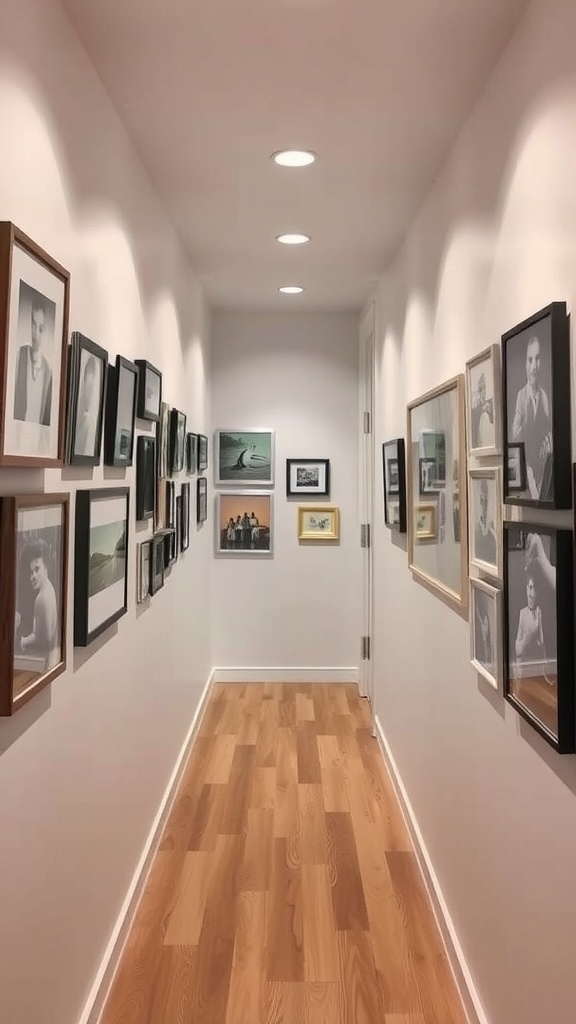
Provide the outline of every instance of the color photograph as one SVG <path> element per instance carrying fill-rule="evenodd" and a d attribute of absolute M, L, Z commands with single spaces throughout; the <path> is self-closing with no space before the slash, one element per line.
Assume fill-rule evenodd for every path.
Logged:
<path fill-rule="evenodd" d="M 272 513 L 272 495 L 258 492 L 244 492 L 240 493 L 221 493 L 216 496 L 217 524 L 217 554 L 243 554 L 248 555 L 269 554 L 272 549 L 271 517 Z"/>
<path fill-rule="evenodd" d="M 215 434 L 215 457 L 217 477 L 216 483 L 239 484 L 262 484 L 271 485 L 274 481 L 274 432 L 267 430 L 251 430 L 245 431 L 217 430 Z"/>

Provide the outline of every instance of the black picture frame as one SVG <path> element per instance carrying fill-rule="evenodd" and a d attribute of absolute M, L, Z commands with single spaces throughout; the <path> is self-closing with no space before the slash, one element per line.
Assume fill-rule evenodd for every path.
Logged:
<path fill-rule="evenodd" d="M 197 524 L 203 523 L 207 518 L 207 477 L 199 477 L 197 480 Z"/>
<path fill-rule="evenodd" d="M 319 459 L 307 458 L 288 458 L 286 462 L 286 497 L 310 498 L 325 497 L 330 497 L 330 460 L 326 458 Z"/>
<path fill-rule="evenodd" d="M 166 529 L 175 529 L 176 504 L 175 505 L 176 493 L 176 485 L 174 481 L 168 480 L 165 483 L 165 510 L 164 525 Z"/>
<path fill-rule="evenodd" d="M 152 553 L 152 540 L 148 539 L 137 546 L 137 603 L 142 604 L 149 598 L 152 569 L 151 557 Z"/>
<path fill-rule="evenodd" d="M 165 571 L 174 565 L 178 557 L 176 529 L 174 528 L 169 528 L 164 531 L 164 569 Z"/>
<path fill-rule="evenodd" d="M 182 471 L 184 467 L 185 450 L 186 428 L 186 415 L 177 409 L 173 408 L 170 414 L 170 473 L 173 475 Z"/>
<path fill-rule="evenodd" d="M 79 332 L 73 332 L 69 348 L 66 459 L 68 465 L 96 466 L 100 463 L 104 422 L 105 403 L 108 365 L 108 351 Z"/>
<path fill-rule="evenodd" d="M 198 447 L 197 470 L 200 472 L 205 471 L 208 467 L 208 439 L 206 435 L 202 434 L 198 434 Z"/>
<path fill-rule="evenodd" d="M 106 465 L 116 467 L 128 467 L 133 465 L 134 435 L 137 387 L 138 383 L 138 369 L 135 363 L 118 354 L 115 364 L 109 366 L 106 399 L 106 406 L 104 460 Z"/>
<path fill-rule="evenodd" d="M 156 447 L 155 438 L 151 436 L 140 435 L 137 439 L 136 478 L 136 521 L 144 521 L 153 518 L 155 513 L 156 473 Z"/>
<path fill-rule="evenodd" d="M 188 549 L 190 540 L 190 499 L 191 489 L 190 482 L 184 482 L 181 488 L 181 524 L 180 547 L 182 553 Z"/>
<path fill-rule="evenodd" d="M 165 574 L 164 559 L 164 532 L 155 534 L 152 538 L 150 594 L 155 595 L 164 585 Z"/>
<path fill-rule="evenodd" d="M 395 438 L 382 443 L 382 452 L 383 491 L 384 499 L 384 519 L 386 527 L 401 533 L 406 532 L 406 478 L 405 455 L 405 443 L 404 438 Z M 391 467 L 396 464 L 395 480 L 391 476 Z"/>
<path fill-rule="evenodd" d="M 518 442 L 524 443 L 526 474 L 525 488 L 521 491 L 509 487 L 507 471 L 504 480 L 504 503 L 551 509 L 564 509 L 572 507 L 571 453 L 570 358 L 569 319 L 566 302 L 552 302 L 502 335 L 502 364 L 504 464 L 508 468 L 509 446 Z"/>
<path fill-rule="evenodd" d="M 156 426 L 157 454 L 157 475 L 160 481 L 167 478 L 169 474 L 170 425 L 170 406 L 166 403 L 162 401 L 160 409 L 160 416 Z"/>
<path fill-rule="evenodd" d="M 523 442 L 516 442 L 507 444 L 507 463 L 505 468 L 507 479 L 507 495 L 526 490 L 526 470 L 525 447 Z M 511 475 L 511 468 L 513 472 Z"/>
<path fill-rule="evenodd" d="M 138 369 L 137 418 L 155 422 L 159 422 L 162 398 L 162 373 L 154 366 L 146 360 L 136 359 L 135 364 Z"/>
<path fill-rule="evenodd" d="M 523 718 L 559 753 L 573 753 L 575 749 L 574 647 L 573 640 L 574 620 L 573 531 L 534 523 L 509 521 L 504 523 L 504 696 Z"/>
<path fill-rule="evenodd" d="M 74 618 L 74 646 L 86 647 L 126 613 L 128 609 L 128 556 L 130 535 L 129 526 L 130 491 L 128 487 L 76 491 L 75 535 Z"/>
<path fill-rule="evenodd" d="M 198 441 L 198 434 L 189 431 L 186 435 L 186 470 L 187 474 L 191 475 L 196 473 L 197 465 Z"/>

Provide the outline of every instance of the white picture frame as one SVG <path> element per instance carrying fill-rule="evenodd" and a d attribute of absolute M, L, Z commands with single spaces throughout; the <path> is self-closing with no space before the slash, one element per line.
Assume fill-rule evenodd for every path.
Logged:
<path fill-rule="evenodd" d="M 489 683 L 495 690 L 502 691 L 503 668 L 502 641 L 502 593 L 500 588 L 478 578 L 470 578 L 470 642 L 471 662 L 477 673 Z"/>
<path fill-rule="evenodd" d="M 466 362 L 466 409 L 468 452 L 469 457 L 481 458 L 502 454 L 501 377 L 501 363 L 500 348 L 497 344 L 493 344 Z"/>
<path fill-rule="evenodd" d="M 470 566 L 494 579 L 502 580 L 503 570 L 502 513 L 502 494 L 501 471 L 500 467 L 470 468 L 468 475 L 469 549 Z"/>

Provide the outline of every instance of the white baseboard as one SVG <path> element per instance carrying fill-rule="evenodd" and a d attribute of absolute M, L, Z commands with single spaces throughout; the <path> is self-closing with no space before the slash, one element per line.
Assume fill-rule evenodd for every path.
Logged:
<path fill-rule="evenodd" d="M 250 682 L 295 683 L 343 683 L 348 682 L 359 683 L 359 667 L 214 667 L 213 672 L 213 682 L 218 683 L 246 683 Z"/>
<path fill-rule="evenodd" d="M 444 943 L 455 981 L 469 1019 L 470 1024 L 490 1024 L 482 1005 L 460 943 L 448 908 L 411 804 L 378 716 L 375 716 L 375 732 L 384 759 L 389 768 L 394 786 L 413 842 L 418 863 Z"/>
<path fill-rule="evenodd" d="M 171 809 L 190 750 L 197 733 L 201 718 L 209 698 L 214 682 L 214 674 L 212 670 L 205 686 L 186 737 L 177 758 L 176 763 L 163 795 L 114 927 L 90 992 L 79 1020 L 77 1024 L 96 1024 L 99 1020 L 135 914 L 155 854 L 169 813 Z"/>

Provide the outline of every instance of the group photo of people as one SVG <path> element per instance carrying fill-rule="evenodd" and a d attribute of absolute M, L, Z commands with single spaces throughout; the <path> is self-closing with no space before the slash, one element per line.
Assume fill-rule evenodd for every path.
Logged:
<path fill-rule="evenodd" d="M 255 552 L 270 551 L 270 524 L 271 496 L 265 494 L 247 495 L 241 494 L 222 493 L 218 495 L 219 505 L 219 552 Z"/>

